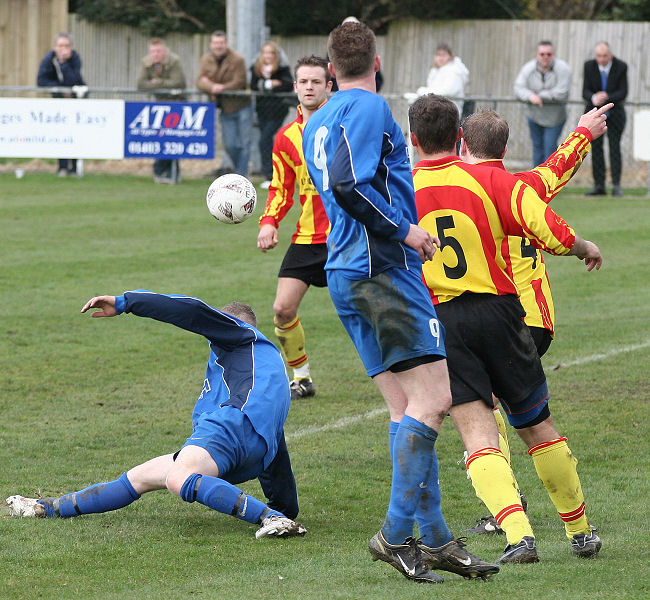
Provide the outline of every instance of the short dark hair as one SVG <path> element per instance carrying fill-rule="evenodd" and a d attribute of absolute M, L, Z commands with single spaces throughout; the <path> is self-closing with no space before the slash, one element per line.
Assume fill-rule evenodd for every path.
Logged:
<path fill-rule="evenodd" d="M 221 30 L 216 30 L 211 33 L 211 37 L 227 37 L 227 35 L 225 31 Z"/>
<path fill-rule="evenodd" d="M 338 78 L 354 78 L 364 76 L 372 70 L 376 56 L 376 40 L 373 31 L 363 23 L 347 22 L 336 27 L 330 34 L 328 40 L 328 54 Z"/>
<path fill-rule="evenodd" d="M 547 40 L 542 40 L 538 42 L 537 47 L 542 46 L 549 46 L 553 47 L 553 43 L 551 41 Z"/>
<path fill-rule="evenodd" d="M 483 110 L 469 116 L 463 123 L 463 137 L 471 154 L 477 158 L 486 159 L 501 159 L 505 150 L 509 136 L 509 127 L 507 121 L 501 117 L 494 110 Z"/>
<path fill-rule="evenodd" d="M 410 129 L 415 135 L 422 150 L 428 154 L 454 150 L 459 131 L 459 115 L 457 106 L 447 98 L 433 94 L 427 94 L 417 99 L 410 107 L 408 112 Z"/>
<path fill-rule="evenodd" d="M 331 81 L 331 75 L 328 68 L 328 61 L 321 57 L 312 54 L 311 56 L 305 56 L 300 58 L 297 62 L 294 69 L 294 78 L 297 79 L 297 72 L 300 67 L 306 66 L 319 67 L 324 69 L 325 73 L 325 78 L 326 82 Z"/>
<path fill-rule="evenodd" d="M 240 302 L 234 301 L 224 306 L 221 311 L 230 315 L 255 327 L 257 326 L 257 318 L 252 308 L 248 304 Z"/>

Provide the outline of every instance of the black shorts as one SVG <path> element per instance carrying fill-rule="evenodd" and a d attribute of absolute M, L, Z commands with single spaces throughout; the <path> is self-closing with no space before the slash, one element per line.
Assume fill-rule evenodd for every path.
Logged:
<path fill-rule="evenodd" d="M 295 244 L 291 243 L 282 262 L 278 276 L 281 277 L 298 279 L 309 285 L 313 285 L 317 287 L 326 287 L 327 283 L 326 274 L 324 269 L 327 258 L 327 247 L 325 243 L 317 244 Z"/>
<path fill-rule="evenodd" d="M 548 329 L 540 327 L 530 326 L 529 327 L 530 332 L 536 346 L 538 354 L 541 358 L 544 355 L 550 346 L 552 339 L 551 333 Z"/>
<path fill-rule="evenodd" d="M 522 306 L 515 295 L 499 296 L 488 294 L 478 294 L 466 293 L 457 298 L 435 306 L 437 314 L 446 331 L 445 341 L 452 396 L 452 406 L 481 399 L 492 409 L 492 393 L 506 402 L 513 412 L 523 413 L 530 409 L 526 404 L 526 399 L 546 380 L 539 356 L 529 329 L 522 320 L 524 313 Z"/>

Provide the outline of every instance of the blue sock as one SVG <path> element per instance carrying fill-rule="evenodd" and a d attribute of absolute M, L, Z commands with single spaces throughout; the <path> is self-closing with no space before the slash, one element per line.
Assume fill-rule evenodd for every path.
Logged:
<path fill-rule="evenodd" d="M 393 472 L 390 502 L 382 530 L 384 536 L 389 544 L 401 544 L 408 537 L 413 535 L 414 518 L 423 487 L 428 483 L 433 461 L 433 447 L 438 433 L 423 423 L 405 415 L 398 427 L 393 444 Z"/>
<path fill-rule="evenodd" d="M 51 498 L 38 501 L 45 507 L 47 518 L 57 517 L 66 518 L 73 517 L 83 514 L 102 513 L 118 509 L 126 506 L 140 498 L 140 494 L 137 493 L 129 481 L 125 472 L 116 481 L 96 484 L 79 491 L 62 496 L 56 499 Z"/>
<path fill-rule="evenodd" d="M 422 541 L 422 543 L 430 547 L 437 548 L 445 544 L 451 540 L 453 536 L 446 523 L 441 508 L 441 495 L 438 478 L 438 465 L 437 456 L 434 447 L 433 451 L 433 462 L 430 475 L 425 487 L 423 488 L 419 503 L 417 507 L 415 515 L 418 526 L 419 535 Z"/>
<path fill-rule="evenodd" d="M 433 452 L 433 463 L 429 480 L 423 490 L 415 513 L 415 517 L 418 524 L 418 531 L 423 543 L 431 547 L 437 548 L 451 540 L 453 536 L 444 519 L 441 509 L 441 495 L 438 478 L 438 462 L 434 447 Z M 390 420 L 389 429 L 389 448 L 392 460 L 395 438 L 400 423 Z"/>
<path fill-rule="evenodd" d="M 251 496 L 222 479 L 210 476 L 203 476 L 197 473 L 190 476 L 184 483 L 181 489 L 181 498 L 188 502 L 196 501 L 212 509 L 258 525 L 263 518 L 273 515 L 284 516 L 279 512 L 268 508 L 266 504 Z"/>
<path fill-rule="evenodd" d="M 391 420 L 389 423 L 389 451 L 392 462 L 393 455 L 394 443 L 397 431 L 399 427 L 400 423 Z"/>

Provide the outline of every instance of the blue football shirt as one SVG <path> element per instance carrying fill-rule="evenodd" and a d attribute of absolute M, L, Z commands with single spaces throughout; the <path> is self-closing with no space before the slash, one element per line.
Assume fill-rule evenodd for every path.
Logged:
<path fill-rule="evenodd" d="M 332 226 L 327 240 L 328 254 L 326 269 L 336 269 L 349 279 L 361 279 L 371 277 L 392 267 L 421 270 L 421 263 L 417 252 L 403 243 L 411 223 L 417 223 L 413 183 L 404 137 L 385 100 L 376 94 L 360 89 L 338 91 L 330 100 L 310 117 L 303 132 L 303 150 L 310 176 L 322 199 Z"/>
<path fill-rule="evenodd" d="M 290 393 L 287 374 L 282 357 L 276 346 L 254 327 L 205 303 L 199 299 L 180 295 L 165 295 L 143 290 L 129 291 L 116 298 L 116 309 L 118 313 L 126 312 L 168 323 L 205 337 L 209 341 L 210 352 L 202 389 L 193 409 L 192 419 L 194 424 L 200 415 L 208 412 L 217 414 L 223 406 L 231 406 L 244 412 L 255 430 L 266 441 L 267 451 L 264 461 L 264 468 L 268 467 L 278 451 L 278 445 L 283 437 L 283 427 L 290 407 Z"/>

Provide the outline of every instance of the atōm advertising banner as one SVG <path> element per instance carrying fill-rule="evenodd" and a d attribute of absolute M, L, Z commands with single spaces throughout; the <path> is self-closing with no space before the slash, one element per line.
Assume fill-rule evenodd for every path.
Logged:
<path fill-rule="evenodd" d="M 124 145 L 124 100 L 0 98 L 0 157 L 73 158 L 104 159 L 123 159 Z"/>
<path fill-rule="evenodd" d="M 138 102 L 126 102 L 124 128 L 124 157 L 150 157 L 162 159 L 205 159 L 214 157 L 214 134 L 215 106 L 211 103 Z"/>

